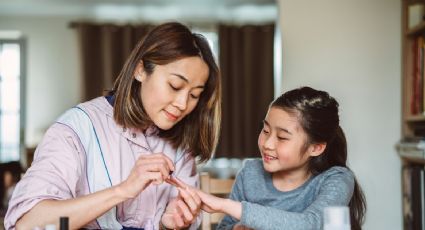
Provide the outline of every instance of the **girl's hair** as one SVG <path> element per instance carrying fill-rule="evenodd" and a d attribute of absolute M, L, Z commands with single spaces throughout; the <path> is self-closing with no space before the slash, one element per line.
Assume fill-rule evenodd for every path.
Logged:
<path fill-rule="evenodd" d="M 141 83 L 134 78 L 136 68 L 142 61 L 144 70 L 148 76 L 153 73 L 156 65 L 165 65 L 183 58 L 189 57 L 198 56 L 206 63 L 209 69 L 209 76 L 203 91 L 194 110 L 171 129 L 159 131 L 159 136 L 169 140 L 175 148 L 179 147 L 189 151 L 195 157 L 199 157 L 200 161 L 208 160 L 211 156 L 217 144 L 219 133 L 221 113 L 221 87 L 219 70 L 207 41 L 202 35 L 193 33 L 185 26 L 176 22 L 172 22 L 159 25 L 153 29 L 139 42 L 130 55 L 114 84 L 114 89 L 109 93 L 115 95 L 114 114 L 115 121 L 120 125 L 127 128 L 134 128 L 142 130 L 153 124 L 143 107 L 140 95 Z"/>
<path fill-rule="evenodd" d="M 348 168 L 346 164 L 347 158 L 347 145 L 345 136 L 343 131 L 339 124 L 339 120 L 338 109 L 339 105 L 337 101 L 326 92 L 313 89 L 309 87 L 302 87 L 287 92 L 272 102 L 271 106 L 280 108 L 289 113 L 295 115 L 298 119 L 301 126 L 307 135 L 307 140 L 304 146 L 305 151 L 310 144 L 317 143 L 327 143 L 326 147 L 323 153 L 316 157 L 311 157 L 308 163 L 308 169 L 314 176 L 334 166 L 340 166 Z M 366 210 L 366 201 L 362 189 L 355 178 L 354 193 L 349 203 L 351 223 L 352 230 L 360 230 L 363 223 Z"/>

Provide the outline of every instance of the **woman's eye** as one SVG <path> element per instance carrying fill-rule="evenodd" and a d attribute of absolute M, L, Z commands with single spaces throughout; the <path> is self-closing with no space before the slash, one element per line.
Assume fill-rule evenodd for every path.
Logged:
<path fill-rule="evenodd" d="M 288 138 L 282 137 L 278 137 L 278 140 L 288 140 Z"/>
<path fill-rule="evenodd" d="M 190 96 L 194 99 L 198 99 L 199 97 L 199 95 L 197 95 L 191 94 Z"/>
<path fill-rule="evenodd" d="M 175 91 L 179 90 L 179 88 L 174 86 L 171 84 L 168 85 Z"/>

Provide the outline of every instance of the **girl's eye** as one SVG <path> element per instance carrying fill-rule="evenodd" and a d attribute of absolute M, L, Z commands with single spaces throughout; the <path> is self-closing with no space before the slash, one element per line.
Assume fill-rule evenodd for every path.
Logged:
<path fill-rule="evenodd" d="M 269 131 L 265 129 L 261 130 L 264 132 L 262 133 L 269 134 Z"/>

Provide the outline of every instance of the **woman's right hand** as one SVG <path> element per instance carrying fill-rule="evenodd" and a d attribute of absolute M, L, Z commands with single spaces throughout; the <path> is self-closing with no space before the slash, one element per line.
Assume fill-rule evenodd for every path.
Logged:
<path fill-rule="evenodd" d="M 161 153 L 157 153 L 149 155 L 143 155 L 139 157 L 134 166 L 130 174 L 127 179 L 117 186 L 125 198 L 134 198 L 148 186 L 152 183 L 158 185 L 162 183 L 170 176 L 170 172 L 175 170 L 173 163 L 165 154 Z"/>

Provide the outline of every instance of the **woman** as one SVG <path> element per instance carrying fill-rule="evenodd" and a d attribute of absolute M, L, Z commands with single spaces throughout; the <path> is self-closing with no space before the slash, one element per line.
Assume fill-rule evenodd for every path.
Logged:
<path fill-rule="evenodd" d="M 60 216 L 69 216 L 70 229 L 81 228 L 98 228 L 119 229 L 123 228 L 162 229 L 197 228 L 201 202 L 197 194 L 192 191 L 187 191 L 184 196 L 178 195 L 178 191 L 170 185 L 162 182 L 175 175 L 189 185 L 198 186 L 198 177 L 195 166 L 195 158 L 202 160 L 209 159 L 217 143 L 220 119 L 220 88 L 219 71 L 207 42 L 201 35 L 191 33 L 187 27 L 178 23 L 166 23 L 156 27 L 136 46 L 116 81 L 113 90 L 105 97 L 100 97 L 81 104 L 65 113 L 49 129 L 36 151 L 34 161 L 22 180 L 18 184 L 12 197 L 5 220 L 6 228 L 30 229 L 36 226 L 42 227 L 52 223 L 58 225 Z"/>

